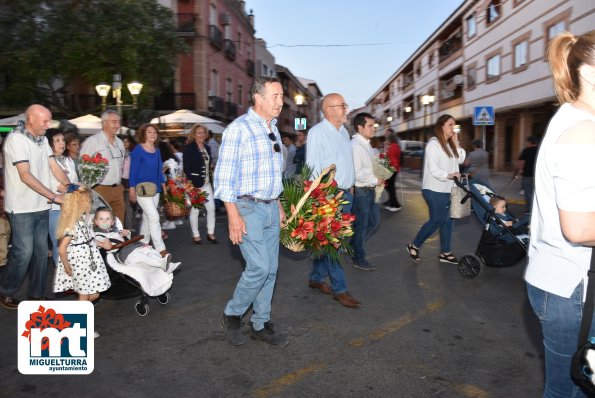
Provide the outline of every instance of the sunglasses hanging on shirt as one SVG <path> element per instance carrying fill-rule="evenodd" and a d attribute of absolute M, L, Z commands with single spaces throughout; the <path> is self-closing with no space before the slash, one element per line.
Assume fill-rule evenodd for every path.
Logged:
<path fill-rule="evenodd" d="M 273 148 L 275 152 L 281 152 L 281 148 L 274 133 L 272 132 L 268 134 L 269 139 L 274 142 Z"/>

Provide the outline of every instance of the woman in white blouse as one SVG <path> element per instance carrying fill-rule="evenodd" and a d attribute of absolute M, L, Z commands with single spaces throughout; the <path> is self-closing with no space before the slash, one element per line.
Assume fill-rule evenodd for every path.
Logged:
<path fill-rule="evenodd" d="M 587 279 L 595 238 L 595 179 L 593 175 L 595 168 L 595 30 L 581 36 L 575 36 L 566 32 L 555 37 L 550 43 L 548 56 L 557 96 L 561 106 L 550 122 L 541 144 L 536 163 L 529 260 L 525 275 L 529 300 L 542 326 L 545 357 L 545 382 L 544 397 L 581 397 L 585 396 L 570 378 L 571 357 L 576 350 L 587 284 Z M 589 336 L 595 336 L 595 329 L 592 325 Z"/>
<path fill-rule="evenodd" d="M 447 113 L 439 117 L 436 124 L 435 137 L 431 138 L 426 147 L 424 157 L 424 170 L 422 186 L 422 195 L 428 206 L 430 218 L 421 228 L 412 243 L 407 244 L 407 250 L 411 259 L 417 263 L 421 261 L 419 251 L 424 242 L 439 228 L 440 240 L 441 251 L 438 261 L 456 264 L 459 260 L 451 253 L 452 230 L 452 221 L 449 214 L 451 189 L 454 183 L 452 179 L 460 177 L 459 164 L 464 163 L 466 152 L 459 146 L 458 137 L 454 130 L 456 120 Z"/>
<path fill-rule="evenodd" d="M 78 178 L 75 164 L 73 159 L 64 155 L 66 145 L 63 132 L 57 129 L 47 129 L 46 135 L 54 156 L 58 164 L 64 171 L 71 183 L 78 183 Z M 52 245 L 52 255 L 55 266 L 58 262 L 58 241 L 56 235 L 56 230 L 61 213 L 60 209 L 60 205 L 53 203 L 49 212 L 49 234 Z M 58 181 L 51 172 L 50 175 L 50 188 L 54 193 L 59 194 L 58 187 Z"/>

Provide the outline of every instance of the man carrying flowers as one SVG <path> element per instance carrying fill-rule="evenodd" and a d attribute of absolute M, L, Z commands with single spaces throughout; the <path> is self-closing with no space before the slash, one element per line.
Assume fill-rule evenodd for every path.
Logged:
<path fill-rule="evenodd" d="M 353 197 L 353 188 L 355 175 L 352 151 L 347 130 L 343 125 L 347 120 L 348 107 L 341 95 L 333 92 L 323 98 L 321 107 L 324 117 L 322 121 L 311 128 L 307 141 L 306 163 L 311 169 L 315 177 L 331 164 L 336 164 L 336 172 L 335 179 L 339 187 L 343 192 L 342 199 L 350 203 L 344 204 L 342 208 L 343 213 L 350 213 Z M 354 298 L 347 290 L 344 270 L 338 259 L 328 255 L 323 255 L 313 260 L 313 267 L 309 277 L 309 286 L 325 294 L 333 294 L 333 298 L 338 301 L 344 306 L 350 308 L 361 308 L 361 303 Z M 331 283 L 330 287 L 324 282 L 328 276 Z"/>
<path fill-rule="evenodd" d="M 370 271 L 376 269 L 367 260 L 364 246 L 366 241 L 379 223 L 379 210 L 375 200 L 375 190 L 377 186 L 383 187 L 385 181 L 375 176 L 373 164 L 376 160 L 369 140 L 375 135 L 374 118 L 369 113 L 358 113 L 352 122 L 357 133 L 352 137 L 351 144 L 353 152 L 355 175 L 353 210 L 355 217 L 354 235 L 352 241 L 354 253 L 353 258 L 353 267 L 363 270 Z"/>
<path fill-rule="evenodd" d="M 241 318 L 252 305 L 254 313 L 251 317 L 251 338 L 264 341 L 275 346 L 284 346 L 288 344 L 287 338 L 274 330 L 270 320 L 271 304 L 278 267 L 280 223 L 286 217 L 279 199 L 282 189 L 283 160 L 280 135 L 276 126 L 276 117 L 280 114 L 283 104 L 283 88 L 278 79 L 264 76 L 254 77 L 250 91 L 253 103 L 248 112 L 235 120 L 224 130 L 214 177 L 215 197 L 223 201 L 227 210 L 229 227 L 229 237 L 232 243 L 239 246 L 246 263 L 246 267 L 238 282 L 232 298 L 225 308 L 222 319 L 225 336 L 229 343 L 236 346 L 244 344 L 244 336 L 241 330 Z"/>

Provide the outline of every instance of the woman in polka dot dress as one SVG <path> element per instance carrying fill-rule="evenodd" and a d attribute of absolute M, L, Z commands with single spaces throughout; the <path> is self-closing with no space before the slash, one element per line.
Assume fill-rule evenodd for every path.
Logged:
<path fill-rule="evenodd" d="M 54 292 L 60 292 L 72 289 L 79 294 L 79 300 L 93 301 L 99 297 L 99 293 L 108 289 L 111 285 L 107 270 L 97 247 L 89 215 L 92 203 L 92 198 L 90 188 L 73 184 L 68 186 L 68 192 L 62 205 L 60 218 L 56 235 L 60 239 L 59 252 L 60 257 L 54 284 Z"/>

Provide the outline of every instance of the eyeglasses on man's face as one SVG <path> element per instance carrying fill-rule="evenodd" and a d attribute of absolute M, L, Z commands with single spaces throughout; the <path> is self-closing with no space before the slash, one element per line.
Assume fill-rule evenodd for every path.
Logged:
<path fill-rule="evenodd" d="M 330 105 L 329 108 L 337 107 L 341 107 L 342 109 L 346 110 L 350 107 L 347 104 L 343 103 L 341 104 Z"/>
<path fill-rule="evenodd" d="M 273 134 L 272 132 L 268 134 L 269 139 L 274 142 L 273 148 L 275 152 L 281 152 L 281 148 L 274 133 Z"/>

